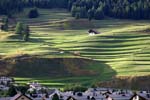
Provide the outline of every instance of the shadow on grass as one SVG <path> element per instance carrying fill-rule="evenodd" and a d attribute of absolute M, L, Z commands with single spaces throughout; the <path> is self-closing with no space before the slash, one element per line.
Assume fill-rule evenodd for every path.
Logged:
<path fill-rule="evenodd" d="M 16 43 L 17 42 L 24 43 L 26 41 L 24 41 L 22 36 L 17 34 L 13 34 L 15 35 L 10 35 L 7 39 L 6 41 L 5 39 L 5 42 L 10 43 Z M 44 44 L 44 40 L 40 39 L 41 38 L 36 38 L 30 37 L 28 41 L 26 42 L 37 43 L 42 43 L 43 42 Z"/>
<path fill-rule="evenodd" d="M 35 81 L 35 80 L 41 83 L 42 84 L 49 84 L 53 83 L 67 84 L 78 83 L 89 86 L 94 83 L 102 81 L 110 80 L 117 74 L 115 70 L 114 70 L 108 65 L 101 62 L 95 61 L 94 61 L 91 59 L 72 58 L 32 58 L 26 59 L 20 58 L 18 62 L 17 60 L 16 63 L 12 66 L 12 70 L 9 70 L 7 74 L 11 75 L 11 76 L 24 78 L 24 79 L 28 78 L 31 80 L 20 80 L 22 81 L 17 80 L 17 81 L 23 83 L 21 82 L 26 83 L 30 81 Z M 6 70 L 5 67 L 2 69 Z M 3 72 L 2 70 L 1 72 Z"/>

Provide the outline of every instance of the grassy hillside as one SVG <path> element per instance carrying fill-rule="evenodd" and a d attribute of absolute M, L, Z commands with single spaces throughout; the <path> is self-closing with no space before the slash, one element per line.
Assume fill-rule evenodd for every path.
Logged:
<path fill-rule="evenodd" d="M 59 9 L 47 10 L 39 9 L 40 17 L 35 19 L 29 19 L 26 17 L 26 13 L 17 15 L 17 20 L 22 21 L 30 25 L 32 32 L 31 38 L 30 42 L 22 42 L 18 39 L 13 38 L 17 37 L 12 34 L 1 35 L 0 50 L 0 54 L 9 56 L 10 55 L 21 54 L 25 54 L 38 55 L 39 57 L 48 58 L 84 58 L 91 59 L 95 61 L 99 61 L 104 63 L 111 67 L 117 76 L 141 76 L 150 75 L 150 21 L 146 20 L 136 21 L 130 20 L 108 19 L 98 21 L 94 20 L 90 22 L 88 20 L 84 19 L 75 20 L 66 10 Z M 88 31 L 91 27 L 101 32 L 101 34 L 93 36 L 88 36 Z M 92 68 L 99 70 L 98 64 L 92 64 Z M 111 77 L 101 77 L 97 76 L 103 80 L 109 79 Z M 104 70 L 108 73 L 104 75 L 109 74 L 113 76 L 110 71 Z M 61 53 L 62 50 L 65 53 Z M 79 82 L 82 80 L 78 81 Z"/>
<path fill-rule="evenodd" d="M 116 74 L 114 70 L 111 69 L 108 65 L 97 61 L 93 61 L 88 59 L 74 58 L 42 58 L 26 55 L 19 55 L 14 57 L 8 58 L 10 57 L 2 58 L 1 57 L 0 65 L 1 63 L 0 70 L 1 68 L 0 75 L 10 75 L 8 76 L 18 77 L 16 79 L 18 83 L 24 83 L 35 80 L 35 81 L 39 81 L 43 84 L 45 84 L 51 86 L 52 86 L 57 83 L 58 85 L 61 84 L 73 83 L 75 82 L 85 84 L 90 84 L 96 81 L 97 80 L 104 80 L 100 77 L 106 77 L 104 78 L 110 79 Z M 32 79 L 32 80 L 30 79 L 31 77 Z"/>

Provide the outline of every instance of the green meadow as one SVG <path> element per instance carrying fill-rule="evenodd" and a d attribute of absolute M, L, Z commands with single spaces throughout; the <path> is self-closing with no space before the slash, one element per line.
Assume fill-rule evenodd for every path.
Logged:
<path fill-rule="evenodd" d="M 51 86 L 56 86 L 60 87 L 70 83 L 79 83 L 87 85 L 98 81 L 102 81 L 111 79 L 114 75 L 119 76 L 143 76 L 150 75 L 150 20 L 142 20 L 138 21 L 134 20 L 126 20 L 107 18 L 104 20 L 92 20 L 91 22 L 86 19 L 79 19 L 77 20 L 71 17 L 70 13 L 65 10 L 59 9 L 50 9 L 52 10 L 44 9 L 39 9 L 40 14 L 39 18 L 31 19 L 26 17 L 28 9 L 23 12 L 17 15 L 17 21 L 20 21 L 30 25 L 31 33 L 30 41 L 26 42 L 20 41 L 19 37 L 10 32 L 9 33 L 1 32 L 0 37 L 0 55 L 10 56 L 20 54 L 27 54 L 34 55 L 45 58 L 79 58 L 90 59 L 97 62 L 91 65 L 86 68 L 93 70 L 103 70 L 103 72 L 95 77 L 96 76 L 83 76 L 81 77 L 77 76 L 71 77 L 73 76 L 67 77 L 45 77 L 47 76 L 35 77 L 36 76 L 23 78 L 24 77 L 16 77 L 15 80 L 19 83 L 23 84 L 27 82 L 34 81 L 38 81 L 44 85 Z M 101 34 L 90 36 L 88 34 L 88 29 L 95 29 L 102 33 Z M 98 65 L 102 63 L 107 65 L 112 69 L 110 70 L 104 67 Z M 61 50 L 64 53 L 60 53 Z"/>

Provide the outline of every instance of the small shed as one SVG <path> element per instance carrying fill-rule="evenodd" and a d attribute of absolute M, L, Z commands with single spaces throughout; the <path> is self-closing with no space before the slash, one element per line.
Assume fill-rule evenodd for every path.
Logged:
<path fill-rule="evenodd" d="M 100 34 L 100 32 L 98 32 L 98 31 L 94 29 L 91 29 L 88 31 L 89 35 L 93 35 Z"/>

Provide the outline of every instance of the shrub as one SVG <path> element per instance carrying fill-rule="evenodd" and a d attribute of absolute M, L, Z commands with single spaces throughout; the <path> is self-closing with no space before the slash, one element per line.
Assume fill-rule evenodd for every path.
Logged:
<path fill-rule="evenodd" d="M 80 92 L 84 92 L 88 89 L 87 88 L 79 84 L 75 84 L 71 85 L 67 85 L 64 89 L 64 91 L 69 91 Z"/>

